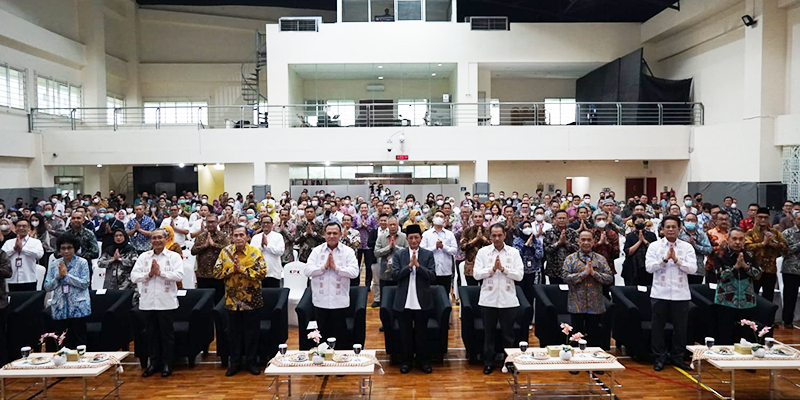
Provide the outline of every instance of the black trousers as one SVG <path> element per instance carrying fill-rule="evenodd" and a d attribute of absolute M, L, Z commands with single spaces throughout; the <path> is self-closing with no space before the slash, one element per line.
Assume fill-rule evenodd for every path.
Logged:
<path fill-rule="evenodd" d="M 676 301 L 656 299 L 651 299 L 652 321 L 651 348 L 656 362 L 666 362 L 668 358 L 675 362 L 683 362 L 687 336 L 688 314 L 690 300 Z M 668 320 L 673 324 L 672 348 L 670 352 L 667 351 L 665 341 L 665 325 Z"/>
<path fill-rule="evenodd" d="M 575 333 L 580 332 L 586 336 L 587 346 L 594 347 L 600 347 L 602 335 L 602 329 L 600 329 L 600 324 L 603 314 L 571 313 L 571 319 L 573 328 Z"/>
<path fill-rule="evenodd" d="M 220 300 L 225 296 L 225 290 L 224 281 L 212 278 L 199 278 L 198 276 L 196 284 L 198 289 L 215 289 L 214 298 L 214 305 L 218 304 Z"/>
<path fill-rule="evenodd" d="M 764 289 L 763 290 L 762 298 L 763 297 L 773 303 L 775 289 L 775 285 L 777 282 L 777 274 L 773 273 L 768 273 L 764 272 L 758 280 L 754 281 L 754 290 L 757 295 L 760 289 Z"/>
<path fill-rule="evenodd" d="M 514 283 L 515 285 L 521 287 L 526 298 L 531 305 L 535 304 L 535 298 L 534 285 L 538 283 L 536 281 L 537 275 L 535 272 L 530 274 L 524 274 L 522 280 Z"/>
<path fill-rule="evenodd" d="M 563 284 L 564 282 L 564 280 L 560 277 L 556 277 L 548 276 L 548 283 L 552 285 L 555 284 Z"/>
<path fill-rule="evenodd" d="M 706 271 L 706 277 L 705 282 L 708 283 L 717 283 L 718 280 L 715 272 L 713 271 Z"/>
<path fill-rule="evenodd" d="M 496 351 L 496 328 L 499 320 L 502 342 L 502 348 L 514 348 L 517 344 L 514 343 L 514 333 L 513 329 L 514 319 L 517 309 L 516 307 L 508 308 L 480 307 L 484 324 L 484 348 L 483 350 L 485 366 L 493 366 L 498 353 Z"/>
<path fill-rule="evenodd" d="M 467 276 L 465 275 L 464 277 L 466 282 L 468 286 L 478 286 L 480 285 L 479 281 L 475 279 L 471 276 Z"/>
<path fill-rule="evenodd" d="M 716 343 L 738 343 L 742 337 L 752 342 L 753 338 L 751 328 L 740 326 L 739 321 L 742 319 L 747 319 L 754 320 L 757 315 L 756 307 L 748 309 L 739 309 L 722 306 L 718 306 L 716 315 L 717 321 L 717 334 Z"/>
<path fill-rule="evenodd" d="M 373 277 L 372 274 L 372 270 L 371 266 L 376 262 L 374 254 L 373 249 L 358 249 L 357 254 L 357 261 L 360 267 L 363 260 L 366 271 L 365 274 L 365 285 L 370 288 Z"/>
<path fill-rule="evenodd" d="M 782 316 L 784 324 L 791 325 L 794 320 L 794 315 L 798 294 L 798 290 L 800 287 L 800 275 L 783 273 L 783 303 Z"/>
<path fill-rule="evenodd" d="M 281 286 L 281 279 L 277 278 L 267 277 L 262 280 L 262 287 L 271 288 L 280 288 Z"/>
<path fill-rule="evenodd" d="M 38 282 L 33 282 L 29 283 L 18 283 L 16 284 L 8 283 L 8 286 L 9 292 L 32 291 L 36 291 L 37 283 Z"/>
<path fill-rule="evenodd" d="M 410 365 L 414 360 L 416 355 L 416 364 L 423 365 L 429 364 L 430 360 L 429 350 L 427 347 L 427 335 L 428 311 L 420 310 L 412 310 L 406 309 L 398 313 L 402 350 L 400 361 L 401 365 Z"/>
<path fill-rule="evenodd" d="M 76 349 L 78 345 L 87 345 L 87 334 L 86 317 L 82 318 L 69 318 L 62 320 L 53 320 L 57 332 L 66 332 L 67 334 L 63 343 L 63 346 L 71 349 Z"/>
<path fill-rule="evenodd" d="M 333 337 L 337 339 L 337 344 L 346 343 L 350 342 L 346 326 L 345 320 L 348 314 L 348 308 L 328 309 L 315 307 L 315 315 L 319 330 L 323 341 L 325 341 L 329 338 Z M 339 348 L 339 350 L 349 350 L 347 349 Z"/>
<path fill-rule="evenodd" d="M 704 279 L 704 275 L 688 275 L 687 277 L 689 285 L 690 284 L 702 284 Z"/>
<path fill-rule="evenodd" d="M 175 345 L 174 330 L 174 320 L 175 310 L 149 310 L 143 311 L 145 315 L 148 337 L 150 346 L 149 350 L 150 366 L 156 369 L 160 369 L 164 366 L 171 366 L 174 358 L 174 349 Z"/>
<path fill-rule="evenodd" d="M 6 334 L 7 330 L 6 328 L 7 324 L 8 310 L 7 312 L 8 307 L 3 307 L 5 308 L 0 309 L 0 365 L 4 365 L 9 362 L 8 358 L 7 349 L 7 341 Z"/>
<path fill-rule="evenodd" d="M 229 325 L 229 368 L 237 368 L 241 366 L 242 356 L 242 349 L 244 349 L 244 361 L 248 367 L 257 365 L 257 353 L 260 328 L 258 314 L 258 310 L 245 310 L 239 311 L 227 310 Z"/>
<path fill-rule="evenodd" d="M 443 286 L 449 298 L 451 291 L 452 285 L 453 275 L 451 275 L 441 276 L 437 275 L 434 281 L 434 285 Z"/>

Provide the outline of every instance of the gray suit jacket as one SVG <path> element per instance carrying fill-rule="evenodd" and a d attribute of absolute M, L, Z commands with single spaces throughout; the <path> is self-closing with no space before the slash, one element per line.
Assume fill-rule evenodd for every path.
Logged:
<path fill-rule="evenodd" d="M 394 251 L 391 247 L 387 235 L 380 235 L 377 239 L 374 250 L 374 255 L 380 259 L 380 279 L 386 281 L 393 281 L 391 268 L 387 264 L 387 260 L 394 255 L 397 251 L 408 247 L 408 244 L 405 233 L 398 230 Z"/>

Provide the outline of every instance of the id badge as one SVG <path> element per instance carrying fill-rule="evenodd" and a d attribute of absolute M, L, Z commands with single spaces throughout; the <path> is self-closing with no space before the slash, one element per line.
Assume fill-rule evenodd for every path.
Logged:
<path fill-rule="evenodd" d="M 532 263 L 529 259 L 527 262 L 527 266 L 530 267 L 532 267 Z"/>
<path fill-rule="evenodd" d="M 118 273 L 118 268 L 117 270 L 116 268 L 112 270 L 112 275 L 113 277 L 117 277 Z"/>
<path fill-rule="evenodd" d="M 21 257 L 17 257 L 15 261 L 15 267 L 20 268 L 22 267 L 22 259 Z"/>
<path fill-rule="evenodd" d="M 69 294 L 70 290 L 70 287 L 67 285 L 63 285 L 62 288 L 62 292 L 65 294 Z"/>
<path fill-rule="evenodd" d="M 387 261 L 386 262 L 389 267 L 393 266 L 393 257 L 387 257 Z"/>

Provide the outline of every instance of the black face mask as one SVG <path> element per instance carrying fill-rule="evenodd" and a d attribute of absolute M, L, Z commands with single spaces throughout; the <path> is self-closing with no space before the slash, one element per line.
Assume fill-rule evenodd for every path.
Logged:
<path fill-rule="evenodd" d="M 645 228 L 645 224 L 643 223 L 636 223 L 635 226 L 637 230 L 643 230 Z"/>
<path fill-rule="evenodd" d="M 628 203 L 629 207 L 633 208 L 636 204 L 635 202 L 630 202 Z"/>

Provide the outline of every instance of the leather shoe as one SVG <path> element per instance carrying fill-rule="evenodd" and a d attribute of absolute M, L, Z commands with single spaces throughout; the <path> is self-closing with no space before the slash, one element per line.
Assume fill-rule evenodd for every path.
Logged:
<path fill-rule="evenodd" d="M 483 372 L 486 375 L 488 375 L 492 373 L 493 371 L 493 366 L 485 366 Z"/>
<path fill-rule="evenodd" d="M 428 364 L 424 364 L 421 366 L 421 370 L 426 373 L 428 374 L 432 373 L 432 367 Z"/>
<path fill-rule="evenodd" d="M 654 365 L 654 370 L 657 371 L 662 371 L 664 367 L 664 363 L 660 361 L 656 361 Z"/>
<path fill-rule="evenodd" d="M 570 374 L 575 375 L 577 375 L 581 372 L 577 371 L 569 371 Z"/>
<path fill-rule="evenodd" d="M 165 366 L 162 371 L 161 376 L 164 378 L 168 377 L 172 375 L 172 371 L 170 366 Z"/>
<path fill-rule="evenodd" d="M 672 364 L 676 367 L 685 371 L 692 371 L 692 368 L 684 362 L 682 361 L 673 361 Z"/>
<path fill-rule="evenodd" d="M 410 369 L 410 366 L 406 364 L 402 364 L 400 368 L 400 372 L 401 374 L 405 374 L 409 373 Z"/>
<path fill-rule="evenodd" d="M 152 366 L 148 366 L 142 374 L 143 379 L 153 375 L 156 371 L 156 370 L 157 369 Z"/>
<path fill-rule="evenodd" d="M 228 377 L 236 375 L 239 371 L 239 367 L 238 366 L 234 366 L 230 365 L 225 374 Z"/>
<path fill-rule="evenodd" d="M 258 366 L 257 365 L 253 365 L 248 367 L 247 366 L 247 371 L 253 375 L 257 376 L 260 375 L 261 372 Z"/>
<path fill-rule="evenodd" d="M 384 332 L 384 327 L 382 326 L 380 326 L 379 329 L 380 332 Z"/>

